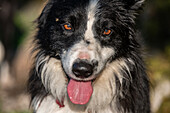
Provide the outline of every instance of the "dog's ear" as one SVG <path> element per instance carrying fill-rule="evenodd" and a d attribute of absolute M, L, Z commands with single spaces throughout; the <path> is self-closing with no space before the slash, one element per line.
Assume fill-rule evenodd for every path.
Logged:
<path fill-rule="evenodd" d="M 136 11 L 142 8 L 142 4 L 143 5 L 145 0 L 122 0 L 123 4 L 124 3 L 127 10 L 136 10 Z"/>
<path fill-rule="evenodd" d="M 53 0 L 48 0 L 45 5 L 45 6 L 42 11 L 40 15 L 36 21 L 38 23 L 38 27 L 44 27 L 45 24 L 49 13 L 51 8 L 52 8 L 53 4 Z"/>

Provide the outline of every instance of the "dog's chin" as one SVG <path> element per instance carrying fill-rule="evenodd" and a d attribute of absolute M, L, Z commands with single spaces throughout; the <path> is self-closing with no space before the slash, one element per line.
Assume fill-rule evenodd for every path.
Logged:
<path fill-rule="evenodd" d="M 68 98 L 69 96 L 70 101 L 74 104 L 84 105 L 88 103 L 89 102 L 93 92 L 93 88 L 92 85 L 96 78 L 95 76 L 92 76 L 88 78 L 83 79 L 82 77 L 82 79 L 70 76 L 69 77 L 69 82 L 67 88 Z"/>

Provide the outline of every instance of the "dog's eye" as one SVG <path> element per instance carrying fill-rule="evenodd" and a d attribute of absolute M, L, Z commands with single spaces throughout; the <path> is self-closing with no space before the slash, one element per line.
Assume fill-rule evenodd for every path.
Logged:
<path fill-rule="evenodd" d="M 67 30 L 72 30 L 72 28 L 70 24 L 64 24 L 64 28 Z"/>
<path fill-rule="evenodd" d="M 113 32 L 109 29 L 105 29 L 103 33 L 103 35 L 105 35 L 106 36 L 111 34 Z"/>

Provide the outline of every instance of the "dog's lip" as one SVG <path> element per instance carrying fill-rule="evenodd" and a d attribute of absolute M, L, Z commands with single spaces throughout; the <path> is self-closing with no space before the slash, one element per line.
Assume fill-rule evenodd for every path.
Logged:
<path fill-rule="evenodd" d="M 73 78 L 68 75 L 67 74 L 68 82 L 72 79 L 76 81 L 83 82 L 87 82 L 91 81 L 93 83 L 96 79 L 97 78 L 87 79 L 79 79 Z"/>

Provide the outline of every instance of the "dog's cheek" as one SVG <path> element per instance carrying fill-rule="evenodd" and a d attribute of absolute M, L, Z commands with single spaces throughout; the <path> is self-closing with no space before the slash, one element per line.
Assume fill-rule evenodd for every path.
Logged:
<path fill-rule="evenodd" d="M 60 101 L 65 95 L 66 89 L 67 79 L 65 74 L 62 68 L 61 63 L 60 61 L 53 58 L 50 58 L 48 62 L 46 62 L 43 68 L 43 70 L 41 74 L 41 78 L 44 85 L 47 91 L 51 92 L 54 97 Z M 57 89 L 57 93 L 56 91 Z"/>
<path fill-rule="evenodd" d="M 104 70 L 104 69 L 108 62 L 109 64 L 111 58 L 112 60 L 113 56 L 114 58 L 115 52 L 114 48 L 104 47 L 106 48 L 101 48 L 100 52 L 97 54 L 99 55 L 98 58 L 100 58 L 96 60 L 98 60 L 98 65 L 96 73 L 98 74 L 99 73 L 103 70 Z"/>
<path fill-rule="evenodd" d="M 61 60 L 63 69 L 66 74 L 68 75 L 70 73 L 69 69 L 70 70 L 69 66 L 69 62 L 70 58 L 68 56 L 68 52 L 65 51 L 61 56 Z"/>
<path fill-rule="evenodd" d="M 115 51 L 113 47 L 111 48 L 112 47 L 108 48 L 110 47 L 104 47 L 106 48 L 102 48 L 101 53 L 102 59 L 106 62 L 109 58 L 114 56 L 115 55 Z"/>
<path fill-rule="evenodd" d="M 67 49 L 69 50 L 64 51 L 62 55 L 61 56 L 62 65 L 66 74 L 69 76 L 72 76 L 73 75 L 71 69 L 72 71 L 72 67 L 73 63 L 77 57 L 78 56 L 78 52 L 73 52 L 71 48 Z"/>
<path fill-rule="evenodd" d="M 93 88 L 94 90 L 91 101 L 89 104 L 88 108 L 86 109 L 94 109 L 94 107 L 97 111 L 98 110 L 102 108 L 106 105 L 110 104 L 112 100 L 114 95 L 115 95 L 116 91 L 115 77 L 113 75 L 114 71 L 111 66 L 109 66 L 103 70 L 100 74 L 99 76 L 100 76 L 95 82 Z M 97 104 L 100 103 L 100 105 Z"/>

